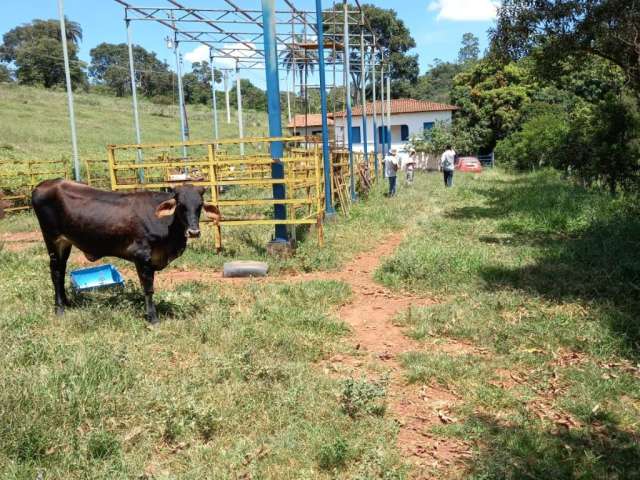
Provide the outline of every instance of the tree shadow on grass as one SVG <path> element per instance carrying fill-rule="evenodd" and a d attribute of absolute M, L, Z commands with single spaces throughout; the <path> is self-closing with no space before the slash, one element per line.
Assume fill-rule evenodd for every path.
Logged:
<path fill-rule="evenodd" d="M 507 424 L 503 421 L 488 415 L 479 415 L 469 418 L 465 427 L 479 435 L 478 442 L 479 450 L 476 456 L 467 463 L 467 478 L 498 479 L 548 479 L 559 480 L 582 479 L 640 479 L 640 444 L 636 435 L 621 429 L 615 424 L 593 424 L 582 428 L 569 430 L 562 428 L 557 431 L 546 430 L 535 422 L 527 422 L 523 424 Z"/>
<path fill-rule="evenodd" d="M 552 175 L 537 175 L 486 189 L 476 189 L 476 193 L 486 198 L 486 206 L 473 210 L 466 208 L 455 209 L 449 217 L 456 219 L 498 218 L 497 234 L 480 237 L 479 241 L 515 248 L 536 247 L 533 255 L 535 262 L 522 266 L 484 265 L 479 272 L 485 283 L 487 289 L 512 288 L 528 291 L 554 301 L 583 301 L 595 305 L 600 315 L 600 321 L 623 341 L 629 351 L 621 353 L 638 358 L 640 354 L 640 240 L 640 215 L 632 199 L 612 199 L 604 195 L 573 186 Z"/>

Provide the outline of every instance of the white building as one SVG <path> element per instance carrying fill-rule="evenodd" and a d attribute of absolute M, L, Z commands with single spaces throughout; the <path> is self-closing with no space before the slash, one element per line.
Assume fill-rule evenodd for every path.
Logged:
<path fill-rule="evenodd" d="M 392 148 L 401 149 L 412 137 L 432 128 L 439 121 L 451 122 L 453 112 L 459 108 L 453 105 L 410 99 L 396 99 L 391 101 L 391 126 L 390 131 Z M 321 115 L 314 114 L 307 117 L 299 114 L 289 125 L 290 132 L 299 135 L 321 135 Z M 362 106 L 355 106 L 352 110 L 352 138 L 354 151 L 362 152 L 364 148 L 364 140 L 362 120 Z M 346 112 L 338 112 L 329 119 L 330 128 L 334 131 L 335 139 L 337 144 L 346 144 L 345 134 Z M 367 137 L 368 151 L 373 152 L 374 141 L 373 128 L 373 103 L 367 103 L 366 107 L 367 117 Z M 378 137 L 379 144 L 386 132 L 387 136 L 389 131 L 387 124 L 384 132 L 381 125 L 381 117 L 382 107 L 381 102 L 376 102 Z M 385 102 L 385 110 L 389 104 Z"/>

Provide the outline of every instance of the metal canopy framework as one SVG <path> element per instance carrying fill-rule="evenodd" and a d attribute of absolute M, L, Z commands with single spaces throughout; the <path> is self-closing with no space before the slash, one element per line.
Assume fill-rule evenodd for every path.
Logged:
<path fill-rule="evenodd" d="M 342 136 L 342 148 L 348 146 L 350 154 L 351 194 L 355 199 L 353 153 L 353 130 L 351 118 L 352 92 L 358 91 L 362 110 L 365 162 L 368 166 L 367 118 L 366 107 L 368 91 L 372 92 L 373 105 L 380 101 L 384 111 L 373 113 L 374 138 L 373 145 L 377 159 L 379 145 L 384 155 L 388 133 L 389 109 L 385 104 L 385 92 L 389 94 L 389 73 L 384 56 L 384 50 L 380 47 L 358 0 L 355 8 L 350 8 L 346 0 L 333 0 L 332 5 L 323 5 L 323 0 L 315 0 L 315 10 L 307 11 L 297 8 L 292 0 L 259 0 L 250 0 L 255 8 L 241 8 L 239 0 L 215 0 L 213 8 L 195 8 L 186 0 L 156 0 L 159 6 L 137 6 L 128 0 L 113 0 L 123 7 L 128 44 L 135 136 L 136 145 L 143 141 L 139 118 L 136 91 L 136 68 L 133 56 L 133 24 L 140 22 L 154 22 L 166 28 L 172 36 L 167 38 L 167 47 L 174 49 L 178 82 L 182 141 L 190 140 L 182 83 L 182 65 L 181 44 L 199 44 L 208 47 L 212 76 L 212 129 L 215 140 L 219 138 L 216 86 L 213 80 L 213 64 L 234 65 L 223 69 L 226 118 L 230 124 L 229 95 L 229 77 L 235 70 L 239 122 L 238 126 L 239 138 L 243 139 L 241 74 L 242 70 L 264 70 L 266 74 L 270 135 L 281 137 L 280 78 L 279 67 L 285 67 L 286 77 L 289 121 L 291 117 L 290 93 L 294 94 L 294 112 L 297 100 L 296 87 L 300 87 L 306 126 L 309 110 L 308 90 L 319 89 L 321 99 L 322 135 L 325 172 L 331 170 L 328 93 L 332 90 L 334 114 L 336 109 L 335 93 L 343 88 L 347 130 Z M 329 215 L 335 212 L 331 195 L 327 193 L 325 209 Z M 309 72 L 319 74 L 319 84 L 309 85 Z M 359 85 L 350 86 L 352 73 L 359 77 Z M 279 157 L 276 143 L 272 156 L 276 164 Z M 282 238 L 282 229 L 276 228 L 276 239 Z M 333 142 L 335 148 L 338 144 L 334 129 Z M 332 188 L 328 182 L 324 189 L 330 193 Z M 282 193 L 274 191 L 274 198 L 280 198 Z M 377 125 L 381 125 L 382 136 L 379 137 Z M 325 175 L 325 183 L 330 181 L 330 175 Z M 273 176 L 280 174 L 276 167 Z M 242 155 L 244 145 L 239 143 Z M 141 162 L 142 151 L 137 156 Z M 294 80 L 289 84 L 290 75 Z M 183 152 L 187 155 L 186 145 Z"/>

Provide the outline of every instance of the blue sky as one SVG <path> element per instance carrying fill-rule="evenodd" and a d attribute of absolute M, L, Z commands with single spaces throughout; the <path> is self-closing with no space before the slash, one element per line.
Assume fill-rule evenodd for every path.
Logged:
<path fill-rule="evenodd" d="M 415 52 L 419 54 L 421 74 L 427 70 L 436 58 L 444 60 L 455 60 L 463 33 L 472 32 L 480 38 L 482 51 L 487 45 L 487 30 L 492 26 L 497 0 L 364 0 L 363 3 L 373 3 L 384 8 L 393 8 L 409 28 L 417 44 Z M 119 43 L 126 41 L 123 7 L 112 0 L 65 0 L 65 14 L 82 25 L 84 33 L 84 39 L 81 45 L 80 58 L 89 61 L 89 50 L 101 42 Z M 57 18 L 57 0 L 22 0 L 9 9 L 5 9 L 0 21 L 0 32 L 3 33 L 17 25 L 27 22 L 35 18 Z M 168 32 L 164 27 L 147 22 L 135 22 L 134 27 L 134 42 L 158 53 L 158 57 L 173 65 L 172 53 L 166 47 L 164 39 Z M 184 5 L 205 8 L 224 8 L 224 0 L 181 0 Z M 169 5 L 165 0 L 128 0 L 133 4 L 143 6 Z M 235 0 L 235 3 L 249 9 L 260 9 L 260 0 Z M 293 0 L 297 8 L 311 11 L 316 3 L 312 0 Z M 264 84 L 263 76 L 258 72 L 247 72 L 247 76 L 260 86 Z M 194 49 L 196 45 L 184 43 L 184 53 Z M 325 8 L 334 3 L 329 0 L 324 0 Z"/>

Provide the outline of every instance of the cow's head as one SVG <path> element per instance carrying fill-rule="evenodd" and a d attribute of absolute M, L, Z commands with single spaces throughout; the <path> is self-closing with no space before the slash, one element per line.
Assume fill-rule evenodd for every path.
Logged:
<path fill-rule="evenodd" d="M 165 201 L 156 207 L 156 216 L 159 218 L 174 216 L 184 226 L 185 234 L 188 238 L 196 238 L 200 236 L 199 221 L 201 212 L 204 208 L 205 215 L 215 221 L 219 219 L 218 209 L 212 206 L 204 204 L 203 197 L 205 190 L 203 187 L 197 187 L 187 184 L 173 189 L 173 198 Z"/>

